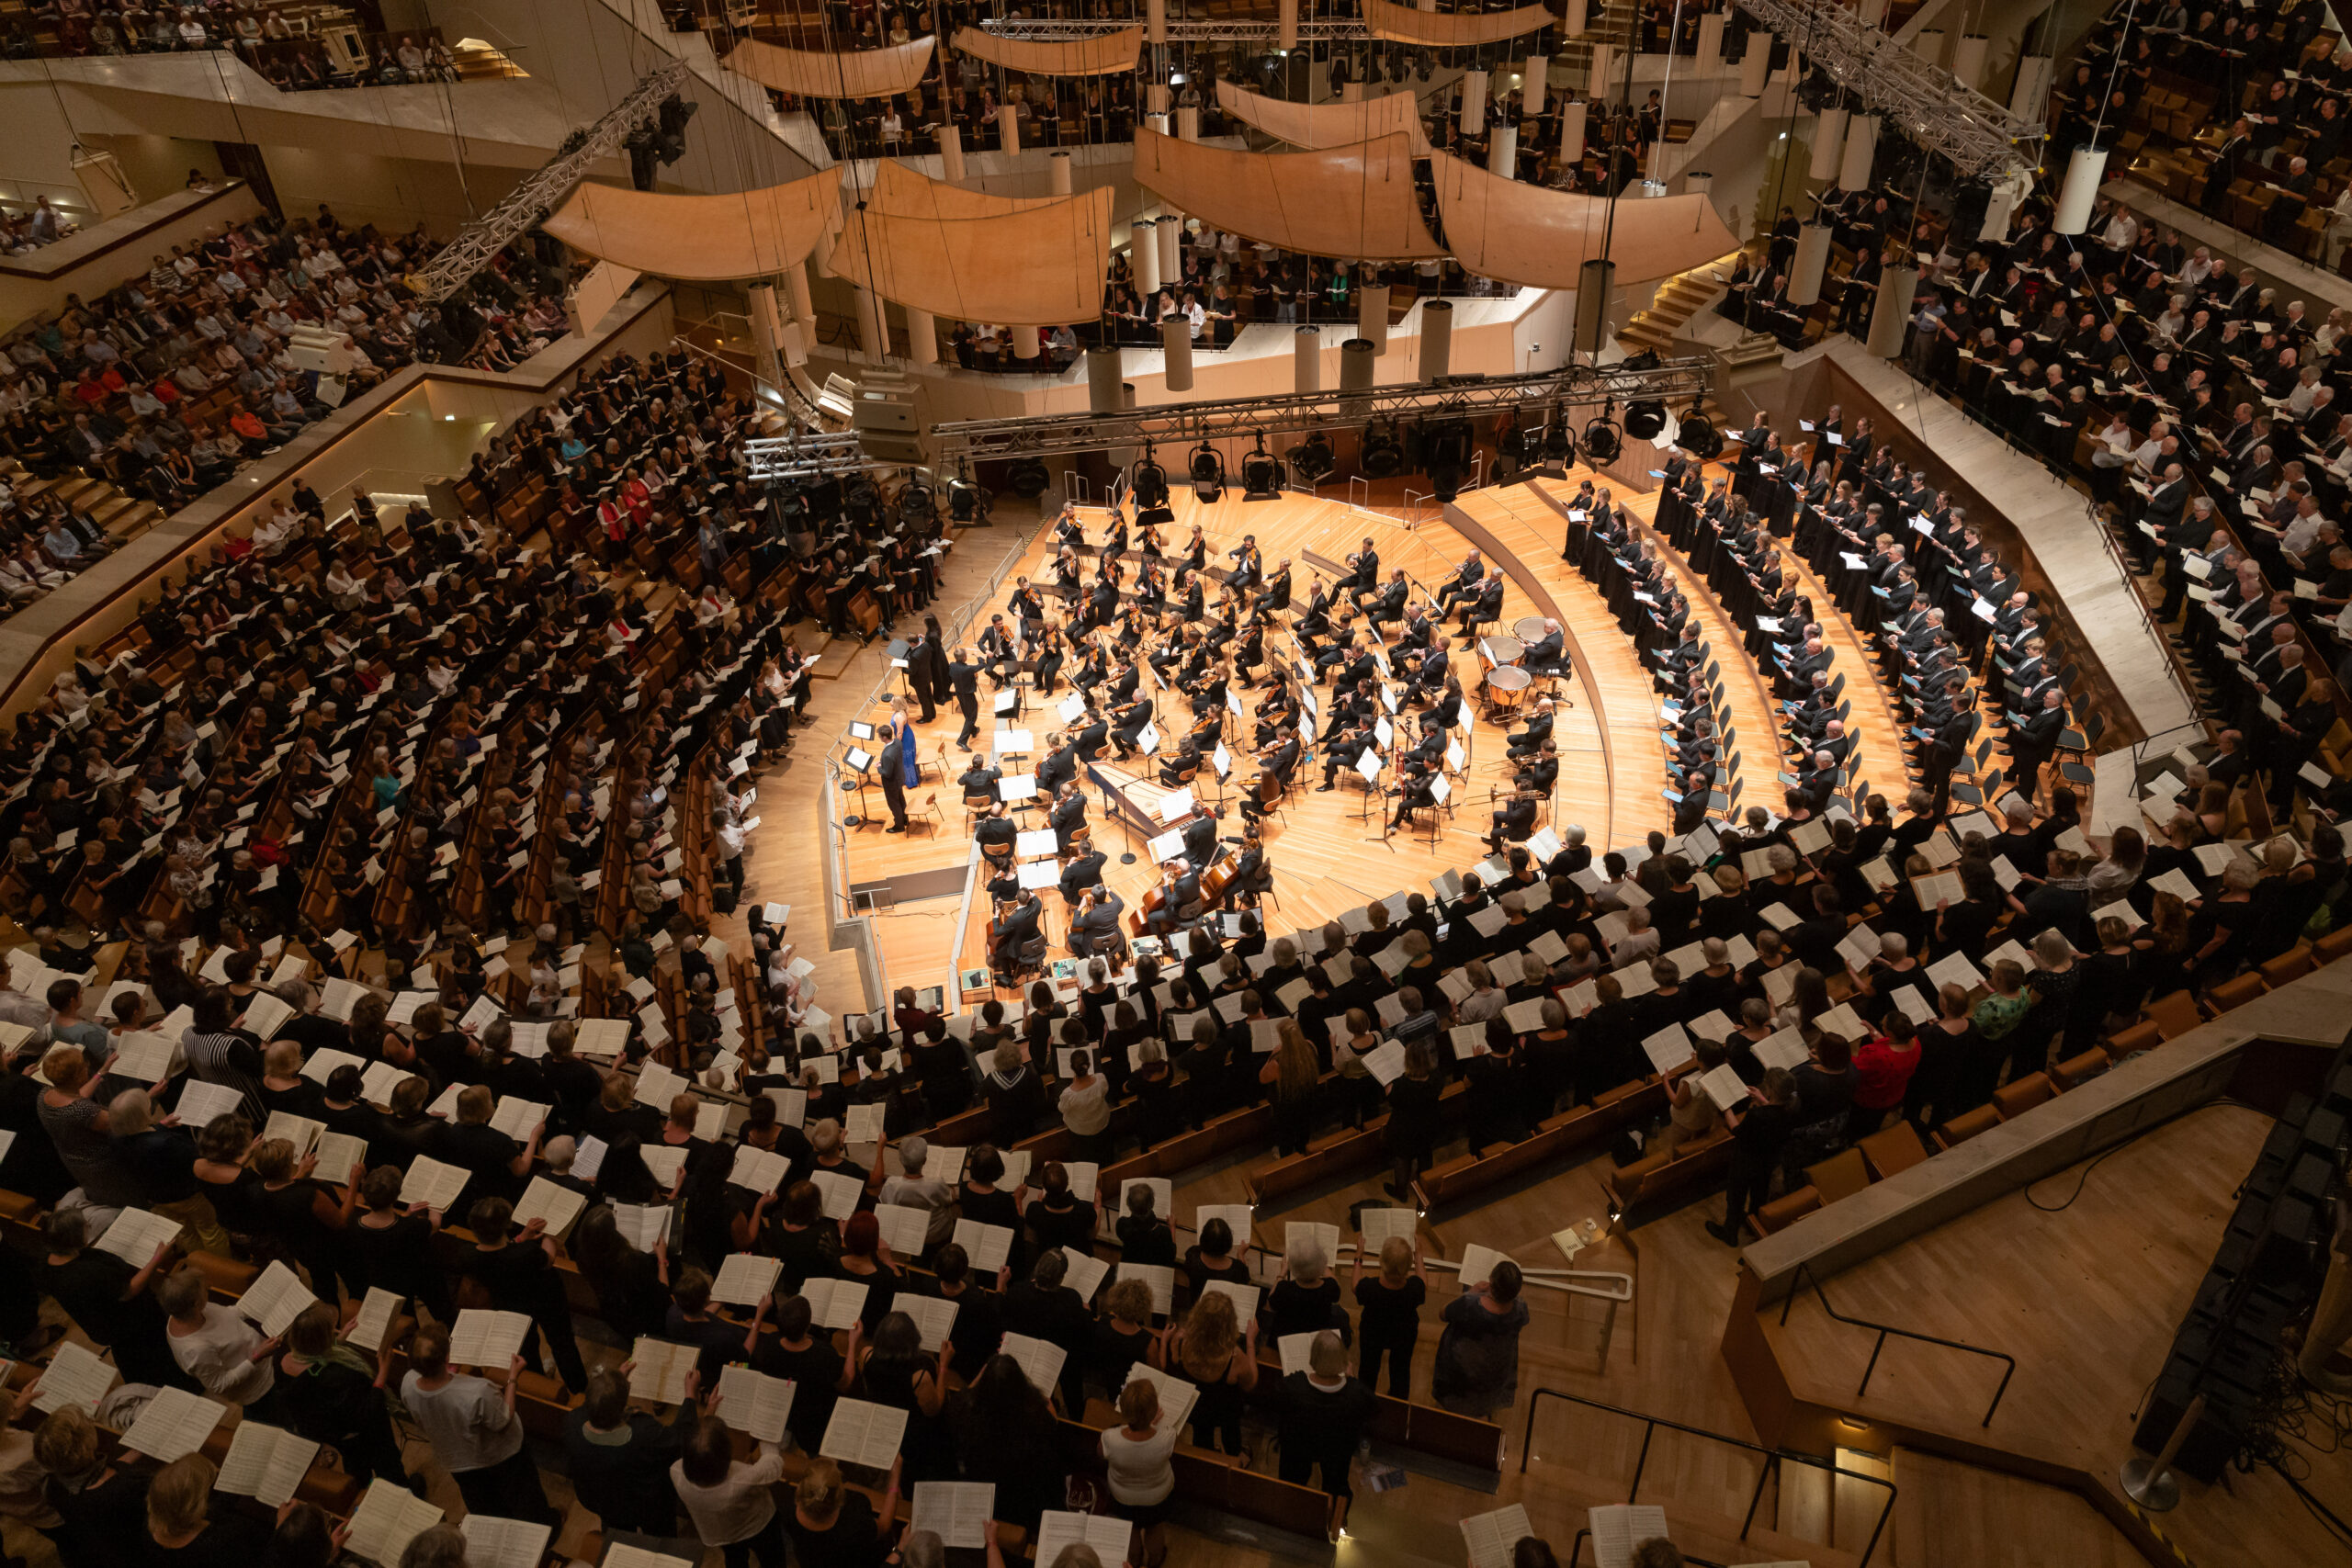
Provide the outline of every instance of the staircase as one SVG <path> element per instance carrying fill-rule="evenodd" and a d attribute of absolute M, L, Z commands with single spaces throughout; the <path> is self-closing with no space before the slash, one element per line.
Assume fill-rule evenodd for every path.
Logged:
<path fill-rule="evenodd" d="M 109 483 L 72 471 L 52 479 L 39 479 L 12 459 L 0 460 L 0 481 L 6 482 L 21 506 L 38 498 L 53 495 L 88 513 L 119 546 L 139 536 L 165 515 L 154 503 L 122 493 Z"/>
<path fill-rule="evenodd" d="M 1724 290 L 1719 275 L 1728 267 L 1736 253 L 1729 253 L 1669 277 L 1658 289 L 1651 306 L 1636 313 L 1617 336 L 1619 344 L 1628 355 L 1648 350 L 1667 358 L 1674 356 L 1674 335 L 1694 314 L 1713 303 Z"/>

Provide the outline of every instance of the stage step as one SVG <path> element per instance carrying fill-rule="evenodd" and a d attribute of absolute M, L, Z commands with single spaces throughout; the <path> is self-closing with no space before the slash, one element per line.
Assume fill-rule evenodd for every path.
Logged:
<path fill-rule="evenodd" d="M 1767 1481 L 1764 1500 L 1743 1534 L 1741 1515 L 1763 1457 L 1713 1444 L 1703 1444 L 1690 1458 L 1707 1461 L 1704 1470 L 1678 1474 L 1679 1446 L 1702 1444 L 1679 1433 L 1658 1433 L 1644 1467 L 1639 1502 L 1661 1506 L 1666 1516 L 1668 1539 L 1689 1558 L 1722 1563 L 1807 1562 L 1814 1568 L 1860 1568 L 1860 1552 L 1830 1547 L 1804 1531 L 1770 1523 L 1773 1482 Z M 1563 1552 L 1587 1525 L 1590 1508 L 1626 1502 L 1626 1481 L 1589 1473 L 1547 1459 L 1541 1436 L 1525 1474 L 1516 1477 L 1521 1500 L 1537 1531 Z M 1639 1441 L 1640 1427 L 1621 1421 L 1605 1437 Z M 1719 1500 L 1713 1507 L 1678 1495 L 1678 1485 Z M 1810 1471 L 1808 1465 L 1782 1464 L 1782 1485 L 1791 1472 Z M 1634 1458 L 1630 1450 L 1622 1456 L 1625 1475 L 1630 1477 Z"/>
<path fill-rule="evenodd" d="M 1918 1449 L 1897 1446 L 1893 1452 L 1889 1473 L 1897 1489 L 1894 1519 L 1872 1561 L 1905 1568 L 2036 1568 L 2044 1563 L 2065 1563 L 2070 1568 L 2144 1568 L 2144 1555 L 2086 1499 L 2068 1490 L 1973 1465 Z"/>

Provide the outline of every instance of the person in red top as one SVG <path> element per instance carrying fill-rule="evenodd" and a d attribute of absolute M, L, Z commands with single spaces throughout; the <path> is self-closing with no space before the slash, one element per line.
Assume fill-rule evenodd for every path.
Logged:
<path fill-rule="evenodd" d="M 249 407 L 241 407 L 230 415 L 228 422 L 230 429 L 247 445 L 249 456 L 257 456 L 261 447 L 267 444 L 267 429 Z"/>
<path fill-rule="evenodd" d="M 1905 1100 L 1907 1086 L 1922 1057 L 1914 1021 L 1898 1009 L 1889 1010 L 1879 1033 L 1860 1046 L 1854 1055 L 1855 1090 L 1847 1130 L 1849 1139 L 1859 1139 L 1878 1131 L 1890 1111 L 1900 1109 Z"/>

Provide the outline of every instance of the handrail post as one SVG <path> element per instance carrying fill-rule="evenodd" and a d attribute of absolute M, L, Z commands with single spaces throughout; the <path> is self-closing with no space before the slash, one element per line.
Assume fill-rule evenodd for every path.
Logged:
<path fill-rule="evenodd" d="M 1887 1337 L 1887 1329 L 1881 1327 L 1878 1332 L 1872 1353 L 1867 1364 L 1863 1377 L 1855 1397 L 1859 1400 L 1866 1392 Z"/>
<path fill-rule="evenodd" d="M 2004 1357 L 2008 1363 L 1981 1426 L 1987 1428 L 2016 1371 L 2016 1362 L 2014 1357 Z"/>
<path fill-rule="evenodd" d="M 1747 1538 L 1766 1484 L 1780 1469 L 1780 1458 L 1775 1453 L 1760 1467 L 1758 1481 L 1740 1530 L 1739 1539 L 1744 1540 Z"/>
<path fill-rule="evenodd" d="M 1636 1500 L 1641 1479 L 1645 1469 L 1646 1458 L 1656 1428 L 1656 1418 L 1649 1418 L 1645 1420 L 1645 1434 L 1627 1500 L 1629 1506 Z"/>

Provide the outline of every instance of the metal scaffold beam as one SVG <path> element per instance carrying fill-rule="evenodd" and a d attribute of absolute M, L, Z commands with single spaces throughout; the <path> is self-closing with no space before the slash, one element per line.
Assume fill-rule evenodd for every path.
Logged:
<path fill-rule="evenodd" d="M 686 82 L 689 68 L 684 60 L 673 60 L 642 77 L 618 105 L 587 129 L 581 145 L 554 158 L 515 186 L 488 214 L 468 225 L 415 276 L 413 286 L 428 301 L 447 299 L 490 265 L 496 254 L 534 228 L 583 180 L 597 164 L 619 152 L 629 134 L 658 120 L 662 104 Z"/>
<path fill-rule="evenodd" d="M 1102 19 L 1039 18 L 983 19 L 979 27 L 990 37 L 1017 41 L 1068 42 L 1124 32 L 1136 26 L 1135 18 Z M 1279 24 L 1272 18 L 1169 19 L 1164 26 L 1169 42 L 1192 44 L 1227 42 L 1270 44 L 1278 37 Z M 1296 25 L 1295 35 L 1301 43 L 1376 41 L 1376 37 L 1361 20 L 1324 21 L 1302 18 Z"/>

